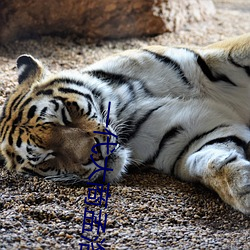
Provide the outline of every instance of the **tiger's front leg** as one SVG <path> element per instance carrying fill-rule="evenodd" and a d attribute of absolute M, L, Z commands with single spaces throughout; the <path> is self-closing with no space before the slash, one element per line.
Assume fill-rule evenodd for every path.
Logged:
<path fill-rule="evenodd" d="M 198 181 L 217 192 L 222 199 L 236 209 L 246 214 L 250 214 L 250 163 L 246 158 L 246 154 L 241 150 L 233 148 L 233 143 L 229 143 L 226 145 L 217 145 L 215 148 L 215 145 L 207 146 L 203 149 L 188 156 L 185 161 L 177 167 L 175 174 L 182 179 L 189 181 Z"/>

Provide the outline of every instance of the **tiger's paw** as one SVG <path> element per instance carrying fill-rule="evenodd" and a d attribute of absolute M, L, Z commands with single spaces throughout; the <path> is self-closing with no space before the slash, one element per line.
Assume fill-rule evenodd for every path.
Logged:
<path fill-rule="evenodd" d="M 216 191 L 223 200 L 231 206 L 245 214 L 250 214 L 250 162 L 244 159 L 238 159 L 238 157 L 231 155 L 223 160 L 225 161 L 217 161 L 219 162 L 212 161 L 209 167 L 208 175 L 206 177 L 206 181 L 209 186 Z"/>

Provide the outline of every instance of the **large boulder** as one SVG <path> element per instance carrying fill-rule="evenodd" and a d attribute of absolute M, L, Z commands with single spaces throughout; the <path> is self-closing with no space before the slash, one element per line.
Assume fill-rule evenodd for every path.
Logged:
<path fill-rule="evenodd" d="M 182 27 L 182 25 L 190 22 L 206 20 L 210 16 L 215 13 L 215 9 L 212 0 L 183 0 L 179 1 L 175 0 L 25 0 L 1 0 L 0 5 L 0 43 L 5 43 L 18 39 L 34 37 L 42 35 L 55 34 L 59 35 L 70 34 L 76 34 L 85 37 L 97 39 L 110 38 L 135 37 L 146 35 L 154 35 L 163 33 L 167 31 L 174 31 Z"/>

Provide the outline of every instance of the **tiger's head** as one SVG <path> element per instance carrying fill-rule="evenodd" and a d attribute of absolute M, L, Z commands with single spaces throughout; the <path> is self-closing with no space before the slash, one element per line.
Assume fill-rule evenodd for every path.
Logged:
<path fill-rule="evenodd" d="M 4 158 L 8 169 L 20 172 L 29 173 L 45 177 L 49 179 L 72 183 L 96 181 L 105 173 L 100 167 L 106 167 L 113 170 L 106 170 L 105 182 L 111 182 L 117 180 L 125 170 L 129 157 L 129 151 L 119 144 L 119 135 L 117 134 L 116 127 L 112 121 L 106 124 L 108 101 L 108 96 L 105 100 L 101 100 L 98 91 L 92 91 L 89 87 L 91 83 L 86 84 L 82 75 L 73 72 L 54 75 L 45 70 L 41 62 L 28 55 L 24 55 L 19 57 L 17 61 L 18 75 L 18 85 L 16 89 L 9 97 L 4 106 L 0 123 L 1 142 L 0 143 L 0 153 Z M 102 101 L 102 107 L 100 107 L 100 101 Z M 109 146 L 107 151 L 107 141 Z"/>

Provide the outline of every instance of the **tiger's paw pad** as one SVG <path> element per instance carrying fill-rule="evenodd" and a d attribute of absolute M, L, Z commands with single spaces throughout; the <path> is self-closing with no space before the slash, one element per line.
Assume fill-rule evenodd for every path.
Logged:
<path fill-rule="evenodd" d="M 221 183 L 224 184 L 221 188 L 220 193 L 221 197 L 228 203 L 238 210 L 246 214 L 250 214 L 250 163 L 244 160 L 238 160 L 240 161 L 235 161 L 226 165 L 221 173 L 221 176 L 218 178 L 221 179 Z"/>
<path fill-rule="evenodd" d="M 235 195 L 236 199 L 236 208 L 246 214 L 250 214 L 250 164 L 235 170 L 234 175 L 235 177 L 231 179 L 232 187 L 232 191 Z"/>

